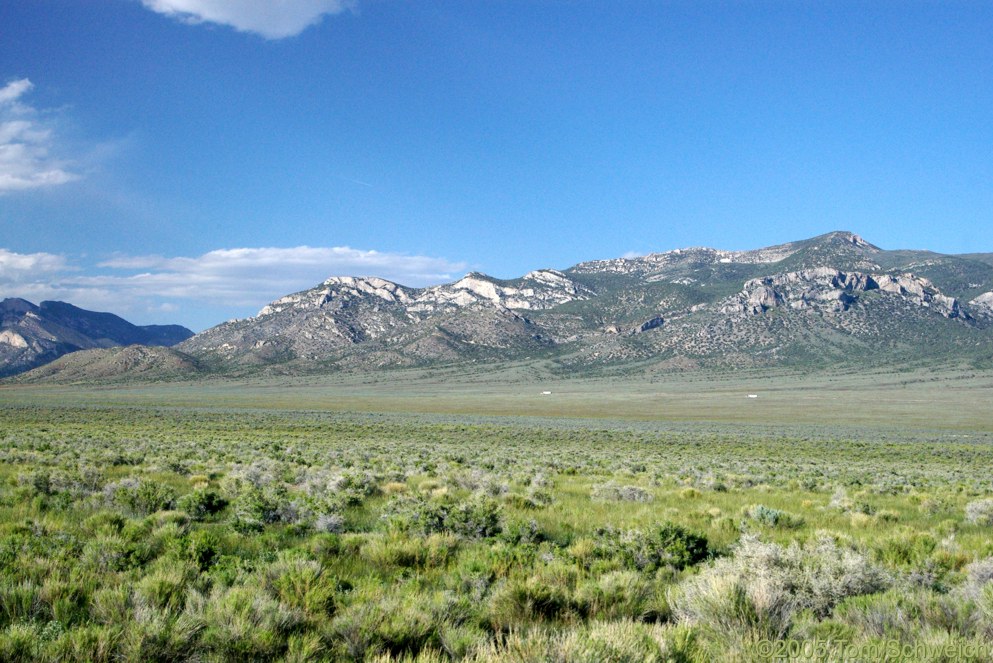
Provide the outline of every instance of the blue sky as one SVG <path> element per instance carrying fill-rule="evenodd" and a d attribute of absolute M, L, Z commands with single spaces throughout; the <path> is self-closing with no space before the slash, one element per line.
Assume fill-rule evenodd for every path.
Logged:
<path fill-rule="evenodd" d="M 178 322 L 196 329 L 253 313 L 268 301 L 336 274 L 377 274 L 413 286 L 448 280 L 474 269 L 508 279 L 539 267 L 565 268 L 579 261 L 699 245 L 739 250 L 799 239 L 838 229 L 852 230 L 884 248 L 928 248 L 952 254 L 993 249 L 993 2 L 707 2 L 541 0 L 404 2 L 393 0 L 6 0 L 0 4 L 0 296 L 63 300 L 117 313 L 139 323 Z"/>

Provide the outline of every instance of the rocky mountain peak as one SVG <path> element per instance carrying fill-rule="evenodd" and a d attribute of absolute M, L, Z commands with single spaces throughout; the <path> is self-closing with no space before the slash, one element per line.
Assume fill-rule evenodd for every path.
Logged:
<path fill-rule="evenodd" d="M 23 314 L 29 312 L 38 312 L 38 307 L 29 301 L 19 298 L 6 298 L 0 302 L 0 315 L 9 314 Z"/>
<path fill-rule="evenodd" d="M 866 241 L 859 235 L 849 231 L 835 231 L 822 236 L 822 238 L 829 241 L 837 242 L 841 244 L 848 244 L 867 251 L 877 253 L 881 251 L 882 249 Z"/>

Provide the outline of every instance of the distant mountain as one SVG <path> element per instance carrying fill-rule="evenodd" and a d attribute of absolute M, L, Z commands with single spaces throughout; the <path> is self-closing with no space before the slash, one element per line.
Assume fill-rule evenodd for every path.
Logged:
<path fill-rule="evenodd" d="M 473 272 L 453 283 L 416 289 L 374 277 L 332 277 L 308 290 L 283 297 L 264 307 L 255 317 L 227 322 L 193 336 L 175 347 L 197 365 L 197 372 L 241 375 L 259 372 L 305 373 L 446 364 L 484 367 L 506 361 L 540 363 L 543 371 L 566 374 L 644 372 L 790 365 L 803 370 L 837 366 L 862 367 L 956 362 L 976 366 L 993 365 L 993 254 L 955 256 L 923 251 L 886 251 L 849 232 L 833 232 L 819 237 L 751 251 L 689 248 L 637 257 L 584 262 L 563 271 L 541 269 L 508 281 Z"/>
<path fill-rule="evenodd" d="M 191 337 L 193 333 L 184 327 L 173 325 L 136 326 L 113 314 L 88 311 L 64 302 L 46 301 L 37 306 L 23 299 L 10 298 L 0 302 L 0 376 L 16 374 L 47 363 L 67 353 L 85 349 L 104 348 L 137 344 L 160 346 L 172 346 Z"/>

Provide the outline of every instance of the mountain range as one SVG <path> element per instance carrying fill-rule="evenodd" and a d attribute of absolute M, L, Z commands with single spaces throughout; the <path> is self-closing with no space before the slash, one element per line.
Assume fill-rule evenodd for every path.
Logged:
<path fill-rule="evenodd" d="M 85 310 L 64 302 L 43 301 L 39 306 L 18 297 L 0 300 L 0 377 L 25 371 L 48 363 L 68 353 L 82 350 L 139 344 L 149 346 L 172 346 L 193 336 L 193 331 L 178 325 L 136 326 L 113 314 Z"/>
<path fill-rule="evenodd" d="M 485 366 L 506 361 L 540 363 L 545 371 L 567 373 L 690 370 L 697 368 L 859 366 L 957 362 L 983 367 L 993 361 L 993 254 L 947 255 L 926 251 L 886 251 L 849 232 L 834 232 L 814 238 L 751 251 L 688 248 L 636 257 L 583 262 L 565 270 L 539 269 L 508 281 L 473 272 L 452 283 L 415 289 L 375 277 L 332 277 L 314 287 L 273 301 L 251 318 L 230 321 L 201 332 L 150 358 L 128 348 L 71 355 L 50 366 L 26 375 L 25 379 L 87 379 L 129 373 L 181 375 L 326 372 L 446 364 Z"/>

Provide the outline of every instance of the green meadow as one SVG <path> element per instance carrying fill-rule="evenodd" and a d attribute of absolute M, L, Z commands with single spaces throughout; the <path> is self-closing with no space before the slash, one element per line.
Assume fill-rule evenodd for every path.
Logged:
<path fill-rule="evenodd" d="M 571 380 L 523 364 L 488 373 L 440 369 L 313 377 L 157 384 L 0 387 L 0 661 L 534 661 L 993 660 L 993 373 L 966 369 L 862 373 L 696 373 Z"/>

